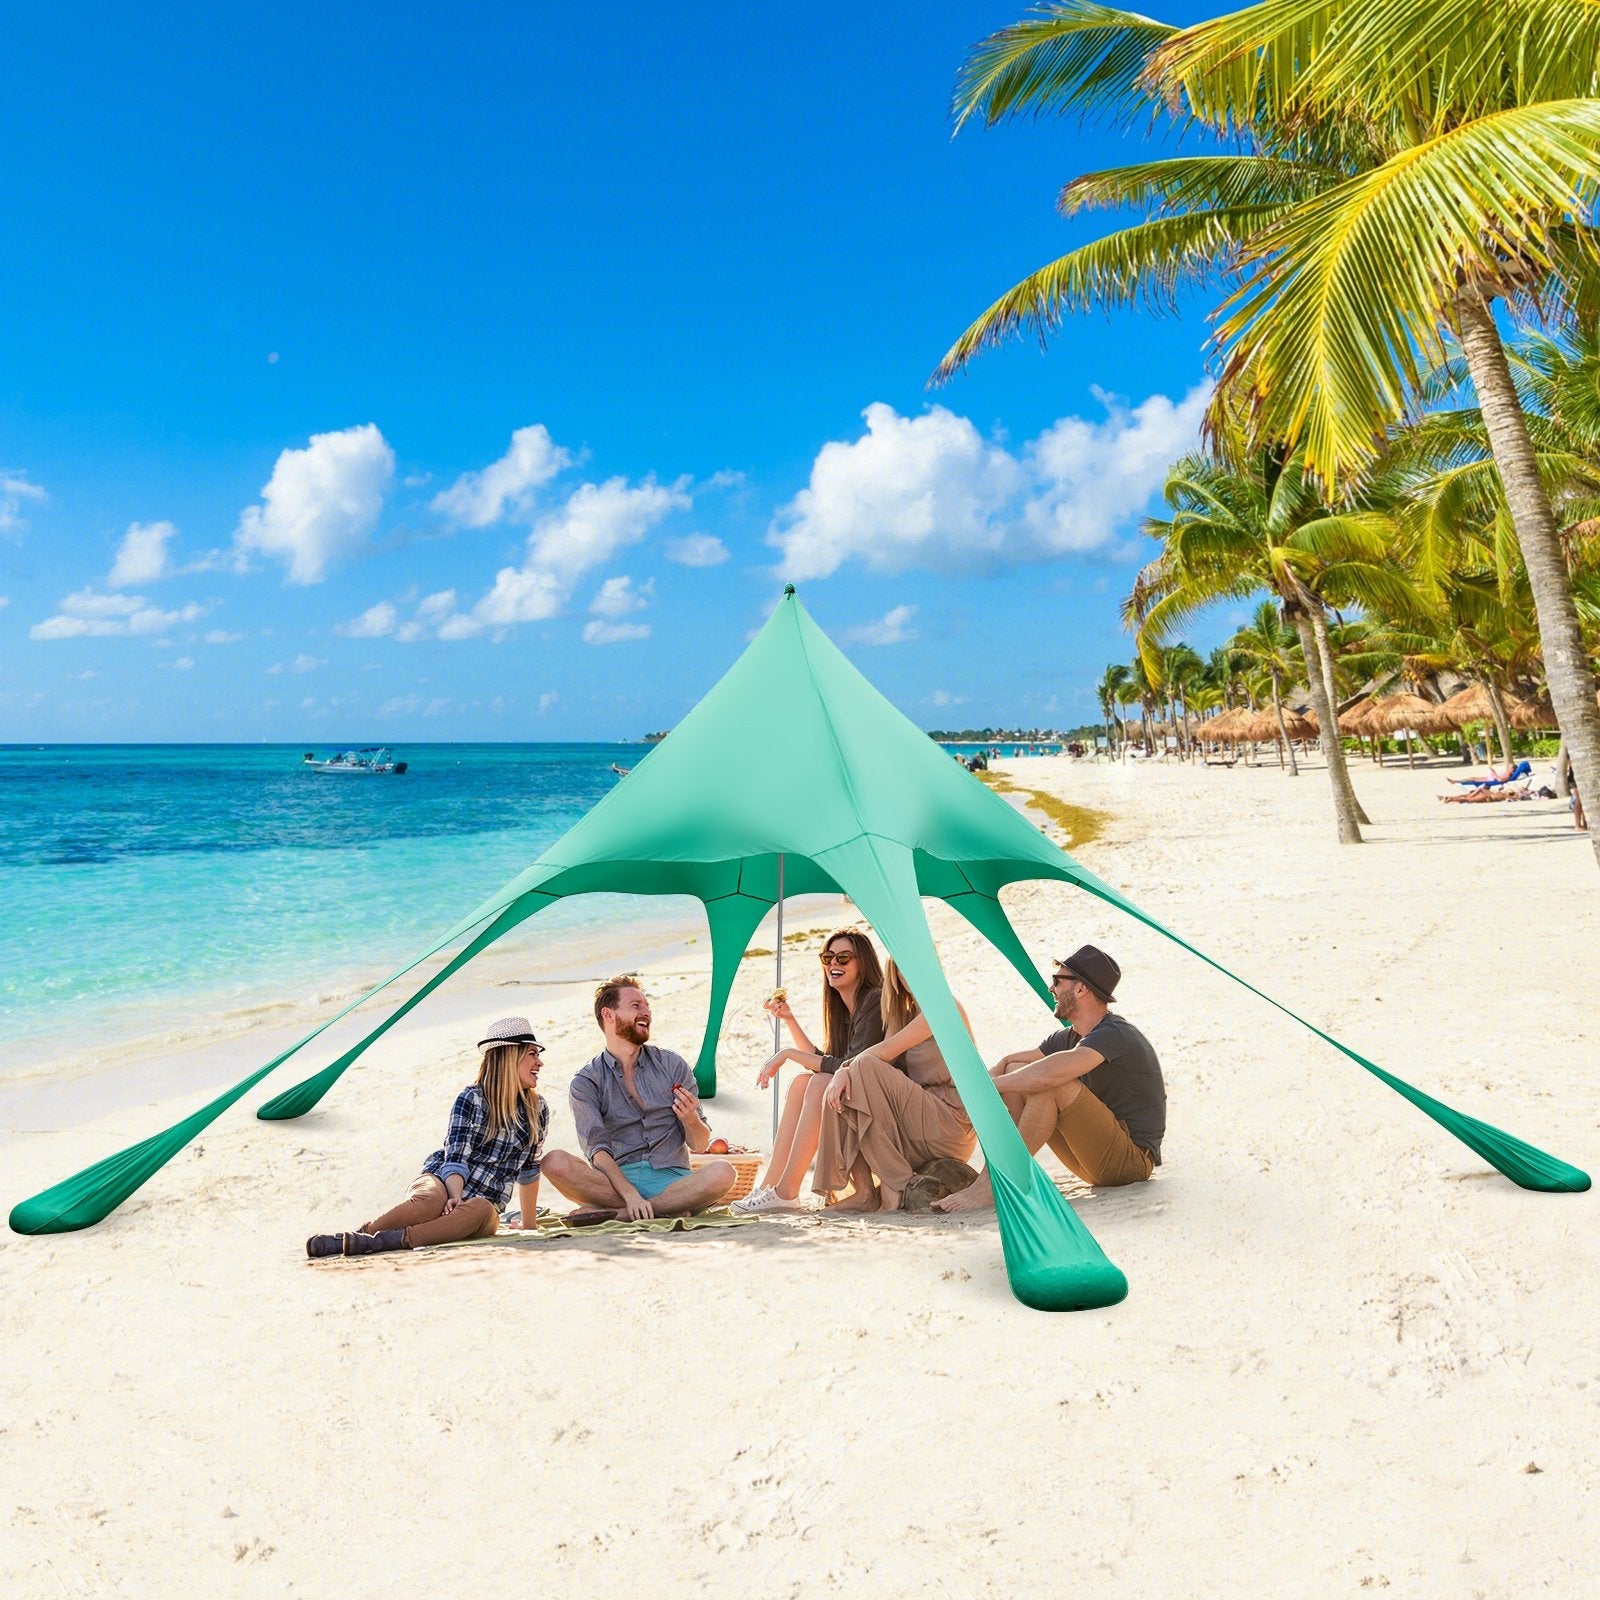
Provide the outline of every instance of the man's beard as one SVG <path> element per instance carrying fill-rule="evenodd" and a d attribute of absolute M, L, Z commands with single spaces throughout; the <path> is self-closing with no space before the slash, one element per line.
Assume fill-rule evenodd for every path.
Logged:
<path fill-rule="evenodd" d="M 642 1046 L 648 1042 L 650 1029 L 649 1021 L 630 1020 L 625 1022 L 619 1020 L 616 1024 L 616 1031 L 619 1037 L 637 1046 Z"/>

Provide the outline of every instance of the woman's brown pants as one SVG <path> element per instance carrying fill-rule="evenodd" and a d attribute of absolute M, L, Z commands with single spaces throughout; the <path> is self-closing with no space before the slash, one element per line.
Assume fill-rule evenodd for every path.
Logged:
<path fill-rule="evenodd" d="M 404 1228 L 406 1248 L 492 1236 L 499 1228 L 498 1210 L 488 1198 L 478 1197 L 464 1200 L 448 1214 L 443 1213 L 449 1194 L 442 1180 L 430 1174 L 424 1174 L 415 1181 L 406 1200 L 361 1227 L 363 1233 L 375 1233 L 386 1229 Z"/>

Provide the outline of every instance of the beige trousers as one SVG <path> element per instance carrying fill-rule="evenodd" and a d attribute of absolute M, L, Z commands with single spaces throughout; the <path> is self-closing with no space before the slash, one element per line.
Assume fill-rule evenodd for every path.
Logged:
<path fill-rule="evenodd" d="M 489 1199 L 482 1197 L 466 1199 L 447 1215 L 443 1215 L 448 1193 L 442 1179 L 425 1173 L 415 1181 L 406 1200 L 361 1227 L 362 1232 L 373 1233 L 388 1229 L 404 1228 L 406 1248 L 492 1236 L 498 1230 L 498 1211 Z"/>
<path fill-rule="evenodd" d="M 857 1156 L 864 1158 L 876 1177 L 894 1190 L 903 1190 L 916 1168 L 937 1157 L 967 1158 L 975 1146 L 975 1135 L 964 1112 L 940 1096 L 954 1094 L 953 1086 L 926 1090 L 884 1059 L 870 1053 L 856 1057 L 851 1067 L 847 1102 L 839 1108 L 824 1107 L 813 1187 L 818 1194 L 847 1187 Z"/>

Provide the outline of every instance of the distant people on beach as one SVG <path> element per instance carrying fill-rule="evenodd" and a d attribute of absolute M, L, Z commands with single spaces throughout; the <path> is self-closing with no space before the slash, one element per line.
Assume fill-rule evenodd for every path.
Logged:
<path fill-rule="evenodd" d="M 846 1060 L 878 1044 L 885 1034 L 879 996 L 884 978 L 877 950 L 864 932 L 842 928 L 829 935 L 821 952 L 822 974 L 823 1047 L 819 1050 L 793 1013 L 785 990 L 776 991 L 765 1003 L 768 1012 L 786 1022 L 793 1044 L 775 1053 L 760 1069 L 756 1086 L 766 1088 L 785 1063 L 802 1069 L 788 1086 L 771 1157 L 761 1183 L 748 1196 L 733 1203 L 734 1212 L 747 1215 L 793 1207 L 817 1150 L 823 1113 L 823 1097 L 830 1078 Z"/>
<path fill-rule="evenodd" d="M 518 1189 L 522 1228 L 534 1227 L 541 1170 L 540 1154 L 549 1125 L 549 1105 L 536 1093 L 543 1052 L 525 1017 L 508 1017 L 493 1024 L 477 1045 L 482 1054 L 476 1081 L 462 1090 L 454 1102 L 444 1145 L 427 1158 L 406 1200 L 350 1232 L 314 1235 L 305 1242 L 308 1257 L 357 1256 L 494 1235 L 514 1182 Z"/>
<path fill-rule="evenodd" d="M 1069 1026 L 1048 1036 L 1036 1049 L 1013 1052 L 991 1068 L 991 1075 L 1031 1154 L 1046 1144 L 1071 1171 L 1090 1184 L 1116 1186 L 1146 1181 L 1160 1162 L 1166 1119 L 1166 1090 L 1154 1047 L 1135 1026 L 1109 1009 L 1122 973 L 1113 958 L 1090 944 L 1058 963 L 1052 981 L 1057 1016 Z M 993 1205 L 992 1179 L 987 1171 L 969 1188 L 934 1203 L 935 1210 L 951 1212 Z"/>
<path fill-rule="evenodd" d="M 553 1185 L 580 1207 L 565 1220 L 578 1224 L 692 1214 L 717 1204 L 737 1180 L 733 1165 L 720 1159 L 693 1169 L 689 1155 L 706 1151 L 712 1135 L 701 1110 L 691 1067 L 683 1057 L 650 1042 L 651 1007 L 638 976 L 626 973 L 605 981 L 595 992 L 594 1013 L 605 1047 L 575 1075 L 568 1094 L 583 1158 L 557 1149 L 546 1156 L 541 1166 Z"/>
<path fill-rule="evenodd" d="M 940 1158 L 962 1163 L 975 1147 L 975 1134 L 930 1026 L 892 959 L 885 962 L 881 998 L 884 1038 L 840 1066 L 825 1091 L 813 1189 L 823 1195 L 852 1185 L 852 1193 L 834 1208 L 843 1211 L 896 1211 L 918 1170 Z M 964 1023 L 968 1017 L 957 1001 Z"/>

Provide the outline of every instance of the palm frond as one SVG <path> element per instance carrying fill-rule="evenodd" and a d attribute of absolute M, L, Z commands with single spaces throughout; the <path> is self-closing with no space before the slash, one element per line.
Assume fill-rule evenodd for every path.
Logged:
<path fill-rule="evenodd" d="M 1272 156 L 1221 154 L 1163 159 L 1082 175 L 1063 187 L 1057 205 L 1064 216 L 1084 210 L 1126 207 L 1148 208 L 1156 217 L 1300 201 L 1330 188 L 1346 175 L 1335 168 Z"/>
<path fill-rule="evenodd" d="M 1071 114 L 1122 119 L 1151 104 L 1149 92 L 1138 84 L 1151 50 L 1176 30 L 1139 14 L 1075 0 L 1039 7 L 1031 17 L 999 30 L 974 46 L 959 72 L 951 110 L 957 132 L 974 116 L 989 126 L 1015 115 Z"/>
<path fill-rule="evenodd" d="M 1267 205 L 1173 217 L 1137 224 L 1077 249 L 1029 275 L 1000 298 L 966 329 L 939 363 L 929 383 L 936 386 L 949 380 L 978 354 L 1031 327 L 1043 344 L 1067 314 L 1093 307 L 1109 308 L 1139 303 L 1156 313 L 1175 311 L 1179 289 L 1228 269 L 1237 258 L 1241 242 L 1285 208 Z"/>
<path fill-rule="evenodd" d="M 1379 453 L 1387 427 L 1406 412 L 1428 367 L 1447 359 L 1443 338 L 1462 279 L 1494 289 L 1505 280 L 1507 262 L 1540 261 L 1546 218 L 1587 208 L 1600 173 L 1600 101 L 1568 101 L 1493 115 L 1436 138 L 1293 209 L 1252 240 L 1246 257 L 1252 274 L 1219 313 L 1218 341 L 1230 352 L 1224 382 L 1241 382 L 1253 396 L 1258 426 L 1274 437 L 1304 444 L 1308 469 L 1332 491 Z"/>

